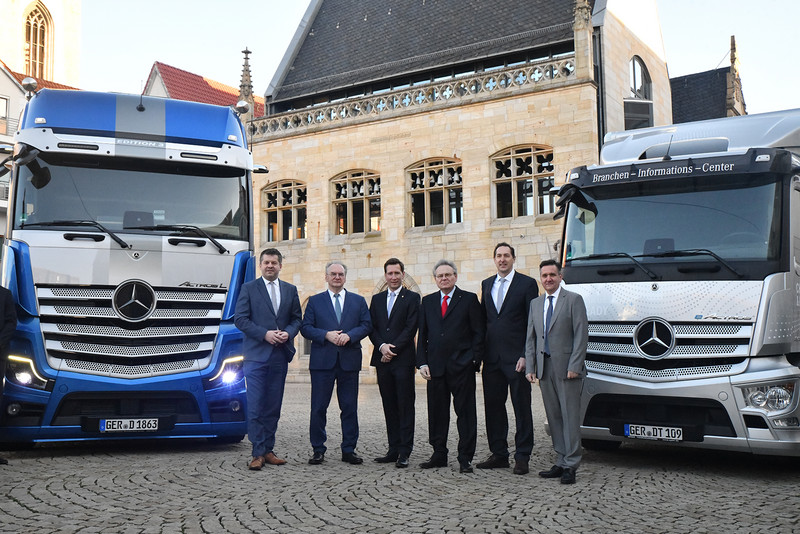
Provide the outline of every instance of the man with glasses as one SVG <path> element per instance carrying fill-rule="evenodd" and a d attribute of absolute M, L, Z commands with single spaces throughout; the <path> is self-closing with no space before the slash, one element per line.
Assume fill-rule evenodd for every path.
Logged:
<path fill-rule="evenodd" d="M 342 461 L 355 465 L 363 463 L 363 459 L 355 452 L 359 431 L 357 413 L 358 377 L 362 361 L 361 340 L 369 335 L 372 329 L 369 311 L 364 298 L 344 289 L 347 269 L 343 262 L 331 261 L 325 266 L 325 278 L 329 289 L 311 297 L 307 304 L 301 327 L 301 334 L 312 342 L 310 354 L 311 394 L 310 437 L 313 453 L 308 464 L 317 465 L 324 461 L 326 435 L 327 410 L 331 400 L 334 383 L 337 387 L 337 397 L 341 413 L 342 439 Z"/>
<path fill-rule="evenodd" d="M 417 353 L 417 365 L 423 378 L 428 381 L 427 388 L 429 430 L 429 441 L 433 448 L 433 454 L 429 460 L 420 464 L 423 469 L 446 466 L 448 461 L 447 437 L 450 421 L 450 400 L 452 395 L 454 409 L 457 417 L 458 441 L 458 459 L 461 473 L 473 473 L 472 460 L 476 449 L 477 429 L 475 375 L 483 358 L 483 349 L 485 325 L 481 307 L 476 294 L 456 288 L 457 270 L 453 262 L 443 259 L 434 264 L 433 275 L 439 291 L 423 297 L 421 304 Z"/>

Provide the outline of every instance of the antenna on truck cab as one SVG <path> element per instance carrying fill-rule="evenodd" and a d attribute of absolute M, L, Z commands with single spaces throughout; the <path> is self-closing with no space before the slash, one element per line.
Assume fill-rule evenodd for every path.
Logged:
<path fill-rule="evenodd" d="M 671 161 L 672 158 L 669 154 L 671 146 L 672 141 L 674 137 L 675 136 L 671 134 L 669 143 L 665 154 L 663 158 L 663 161 Z"/>

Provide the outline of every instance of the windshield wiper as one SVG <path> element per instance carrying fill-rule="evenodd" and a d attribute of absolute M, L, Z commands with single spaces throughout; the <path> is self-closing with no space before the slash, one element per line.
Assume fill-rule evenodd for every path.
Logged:
<path fill-rule="evenodd" d="M 87 226 L 97 228 L 108 235 L 123 248 L 130 250 L 131 246 L 113 232 L 100 223 L 90 219 L 83 220 L 59 220 L 27 223 L 21 222 L 20 225 L 20 229 L 30 226 Z"/>
<path fill-rule="evenodd" d="M 201 228 L 193 225 L 179 224 L 166 224 L 162 225 L 136 226 L 126 226 L 125 229 L 137 229 L 155 231 L 164 230 L 187 231 L 192 231 L 209 240 L 218 250 L 220 254 L 229 252 L 222 244 L 204 230 Z"/>
<path fill-rule="evenodd" d="M 712 251 L 707 249 L 685 249 L 681 250 L 677 250 L 658 252 L 659 253 L 644 254 L 641 256 L 656 257 L 677 257 L 698 256 L 705 255 L 713 257 L 716 260 L 737 276 L 741 278 L 744 274 L 739 273 L 735 268 L 718 255 Z"/>
<path fill-rule="evenodd" d="M 627 258 L 629 259 L 652 279 L 654 280 L 658 278 L 658 275 L 657 275 L 628 253 L 622 252 L 613 252 L 615 253 L 593 254 L 579 257 L 571 258 L 568 261 L 601 259 L 622 258 Z"/>

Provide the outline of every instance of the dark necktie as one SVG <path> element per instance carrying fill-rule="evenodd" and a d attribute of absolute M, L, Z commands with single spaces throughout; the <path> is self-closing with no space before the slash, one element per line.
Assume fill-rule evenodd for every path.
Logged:
<path fill-rule="evenodd" d="M 335 294 L 334 297 L 335 301 L 334 308 L 337 320 L 337 322 L 341 323 L 342 309 L 339 298 L 340 296 L 339 294 Z"/>
<path fill-rule="evenodd" d="M 544 348 L 544 352 L 548 354 L 550 353 L 549 342 L 549 331 L 552 317 L 553 313 L 553 296 L 548 296 L 548 307 L 546 311 L 545 322 Z"/>

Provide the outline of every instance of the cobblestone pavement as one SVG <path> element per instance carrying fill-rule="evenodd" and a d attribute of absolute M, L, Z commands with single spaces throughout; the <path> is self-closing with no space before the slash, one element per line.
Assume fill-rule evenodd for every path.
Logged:
<path fill-rule="evenodd" d="M 616 452 L 586 452 L 575 486 L 539 478 L 534 472 L 552 465 L 553 457 L 538 391 L 533 392 L 536 441 L 530 474 L 516 477 L 508 468 L 460 474 L 455 459 L 455 423 L 451 423 L 449 467 L 422 471 L 417 464 L 429 457 L 424 386 L 417 387 L 417 431 L 411 468 L 403 469 L 373 463 L 372 458 L 385 453 L 385 433 L 377 385 L 361 385 L 359 414 L 362 433 L 357 451 L 367 460 L 357 467 L 339 461 L 340 431 L 337 404 L 332 402 L 328 425 L 328 453 L 322 466 L 309 466 L 308 418 L 310 385 L 289 383 L 275 451 L 290 463 L 256 472 L 247 471 L 250 450 L 248 441 L 233 446 L 214 445 L 203 440 L 51 445 L 6 454 L 11 465 L 0 467 L 0 532 L 28 533 L 71 532 L 91 533 L 314 532 L 424 533 L 567 532 L 690 532 L 695 533 L 800 531 L 799 458 L 754 457 L 744 454 L 667 448 L 652 444 L 626 445 Z M 479 390 L 479 440 L 476 462 L 488 456 Z"/>

